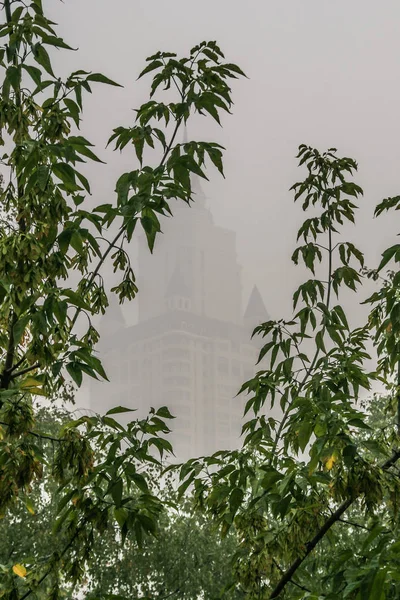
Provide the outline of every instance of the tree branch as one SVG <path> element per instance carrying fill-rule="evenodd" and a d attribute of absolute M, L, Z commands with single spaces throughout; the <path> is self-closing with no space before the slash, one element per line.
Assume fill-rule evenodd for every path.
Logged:
<path fill-rule="evenodd" d="M 126 226 L 122 225 L 119 231 L 111 242 L 109 242 L 109 246 L 101 257 L 95 269 L 89 278 L 86 285 L 86 290 L 90 289 L 90 288 L 99 272 L 107 257 L 120 238 L 124 235 Z M 159 167 L 163 166 L 168 155 L 171 149 L 180 126 L 182 122 L 182 118 L 176 120 L 176 125 L 172 134 L 171 139 L 164 153 L 160 163 Z M 82 310 L 79 306 L 76 310 L 71 323 L 71 331 L 74 326 L 80 313 Z"/>
<path fill-rule="evenodd" d="M 37 432 L 31 431 L 27 431 L 28 434 L 41 439 L 48 441 L 52 441 L 56 442 L 61 443 L 68 440 L 62 438 L 58 438 L 51 436 L 47 434 L 42 434 Z M 2 425 L 8 427 L 9 425 L 8 423 L 1 421 L 0 420 L 0 425 Z"/>
<path fill-rule="evenodd" d="M 25 353 L 12 367 L 10 371 L 11 373 L 20 367 L 25 361 L 27 357 L 27 353 Z"/>
<path fill-rule="evenodd" d="M 6 354 L 4 368 L 1 377 L 1 388 L 7 389 L 10 383 L 11 379 L 11 371 L 13 364 L 15 352 L 14 327 L 15 323 L 17 322 L 17 318 L 14 312 L 10 316 L 10 323 L 8 344 Z"/>
<path fill-rule="evenodd" d="M 37 369 L 40 367 L 40 364 L 38 363 L 35 364 L 30 366 L 23 369 L 22 370 L 11 375 L 10 378 L 12 380 L 29 372 Z"/>
<path fill-rule="evenodd" d="M 10 23 L 11 21 L 11 13 L 10 0 L 4 0 L 4 8 L 5 10 L 7 23 Z"/>
<path fill-rule="evenodd" d="M 397 370 L 397 432 L 399 436 L 400 434 L 400 359 L 397 364 L 398 369 Z"/>
<path fill-rule="evenodd" d="M 370 532 L 371 530 L 372 529 L 368 527 L 363 525 L 356 522 L 345 519 L 339 518 L 338 521 L 349 526 L 359 528 Z"/>
<path fill-rule="evenodd" d="M 270 600 L 277 598 L 286 586 L 292 579 L 297 570 L 333 525 L 340 520 L 342 516 L 350 506 L 354 503 L 358 496 L 345 500 L 331 516 L 325 522 L 313 538 L 307 543 L 305 552 L 302 556 L 297 558 L 287 570 L 270 595 Z M 392 466 L 400 457 L 400 450 L 396 449 L 393 453 L 391 457 L 381 466 L 382 470 L 386 470 Z"/>
<path fill-rule="evenodd" d="M 293 579 L 289 582 L 300 589 L 309 593 L 312 593 L 311 590 L 295 581 Z M 275 559 L 274 557 L 272 560 L 277 569 L 282 573 L 284 573 L 283 569 L 280 566 Z"/>

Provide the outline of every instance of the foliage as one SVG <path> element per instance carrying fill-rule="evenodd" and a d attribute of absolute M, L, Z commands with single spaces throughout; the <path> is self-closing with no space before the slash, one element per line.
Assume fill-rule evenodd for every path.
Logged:
<path fill-rule="evenodd" d="M 162 479 L 159 466 L 147 464 L 144 469 L 153 491 L 157 491 L 157 497 L 169 507 L 160 516 L 156 536 L 145 536 L 139 549 L 133 531 L 129 530 L 122 544 L 120 529 L 111 520 L 101 535 L 97 537 L 91 549 L 91 558 L 85 569 L 84 580 L 73 592 L 67 578 L 61 578 L 59 593 L 61 597 L 77 597 L 84 592 L 86 598 L 96 598 L 119 594 L 128 597 L 178 597 L 190 600 L 197 597 L 216 598 L 224 587 L 228 587 L 232 578 L 230 566 L 236 543 L 233 535 L 222 541 L 214 527 L 201 515 L 191 513 L 191 498 L 177 498 L 171 477 Z M 12 570 L 13 565 L 21 565 L 29 571 L 31 563 L 41 563 L 58 548 L 62 549 L 65 540 L 60 539 L 57 531 L 49 529 L 49 524 L 57 521 L 59 496 L 55 479 L 46 472 L 39 484 L 34 486 L 27 505 L 17 504 L 0 522 L 0 537 L 3 541 L 0 551 L 0 563 L 10 579 L 21 575 Z M 37 426 L 56 435 L 62 425 L 74 418 L 67 411 L 52 408 L 37 411 Z M 37 598 L 47 598 L 51 593 L 50 580 L 37 591 Z M 51 455 L 54 450 L 54 443 L 50 440 L 44 449 L 47 462 L 51 462 Z M 95 454 L 105 454 L 96 444 Z M 236 598 L 234 589 L 226 598 Z M 6 586 L 8 582 L 4 580 L 2 584 Z"/>
<path fill-rule="evenodd" d="M 305 179 L 293 186 L 296 201 L 302 199 L 304 211 L 312 211 L 297 233 L 300 244 L 291 256 L 295 264 L 303 263 L 313 276 L 295 291 L 293 299 L 294 314 L 289 319 L 272 320 L 260 325 L 254 332 L 267 340 L 258 358 L 268 365 L 243 386 L 241 391 L 247 394 L 245 413 L 252 417 L 243 425 L 244 445 L 242 450 L 189 461 L 180 469 L 181 489 L 194 484 L 198 506 L 216 519 L 224 534 L 234 525 L 242 544 L 236 563 L 237 580 L 249 598 L 327 598 L 382 599 L 399 597 L 398 578 L 398 512 L 400 488 L 396 463 L 399 458 L 400 404 L 399 353 L 400 311 L 398 270 L 381 279 L 380 271 L 392 260 L 400 261 L 399 245 L 386 250 L 377 271 L 365 271 L 363 253 L 340 235 L 340 228 L 345 222 L 355 222 L 356 201 L 362 196 L 362 190 L 352 179 L 357 169 L 355 161 L 347 157 L 340 158 L 333 148 L 323 154 L 302 144 L 297 158 L 307 171 Z M 365 326 L 353 329 L 338 298 L 344 287 L 358 293 L 364 277 L 373 277 L 381 288 L 367 300 L 373 306 Z M 362 405 L 363 399 L 376 383 L 387 388 L 387 400 L 380 399 L 371 405 Z M 367 369 L 371 340 L 375 345 L 378 358 L 374 372 Z M 376 214 L 400 205 L 398 197 L 386 200 L 377 207 Z M 273 418 L 268 412 L 276 405 L 280 406 L 281 418 Z"/>
<path fill-rule="evenodd" d="M 138 225 L 144 229 L 151 252 L 163 218 L 172 213 L 171 200 L 192 201 L 191 174 L 204 177 L 206 159 L 223 174 L 221 146 L 207 142 L 176 143 L 177 133 L 193 113 L 208 114 L 219 123 L 221 111 L 229 112 L 232 103 L 229 80 L 243 74 L 237 66 L 225 62 L 216 42 L 200 43 L 184 59 L 161 51 L 149 58 L 141 76 L 152 74 L 150 100 L 139 108 L 134 125 L 117 127 L 109 139 L 119 151 L 133 144 L 138 164 L 135 170 L 122 174 L 116 184 L 117 202 L 86 210 L 90 185 L 84 170 L 85 161 L 101 162 L 89 141 L 79 135 L 84 92 L 91 93 L 93 84 L 118 85 L 103 75 L 78 70 L 63 81 L 52 72 L 50 48 L 68 49 L 44 14 L 41 1 L 4 0 L 0 64 L 4 74 L 0 102 L 1 139 L 7 150 L 0 158 L 4 172 L 0 221 L 0 422 L 0 505 L 2 513 L 11 515 L 13 527 L 40 511 L 55 510 L 40 497 L 39 508 L 32 503 L 42 479 L 57 500 L 55 525 L 56 549 L 44 543 L 41 561 L 35 546 L 18 548 L 2 568 L 2 597 L 22 600 L 36 593 L 55 599 L 75 585 L 94 565 L 95 549 L 115 542 L 115 526 L 126 551 L 142 546 L 149 555 L 160 518 L 166 529 L 165 547 L 183 535 L 178 518 L 170 528 L 162 494 L 152 484 L 148 465 L 159 467 L 171 447 L 165 437 L 171 415 L 165 407 L 123 427 L 113 417 L 126 409 L 118 406 L 103 417 L 88 416 L 66 423 L 57 431 L 39 425 L 31 396 L 62 394 L 69 376 L 78 387 L 84 376 L 107 377 L 94 351 L 98 337 L 91 316 L 105 311 L 108 301 L 101 270 L 109 259 L 122 278 L 113 290 L 121 300 L 134 298 L 137 288 L 126 248 Z M 243 449 L 189 461 L 180 467 L 180 495 L 193 491 L 196 506 L 214 519 L 225 537 L 234 529 L 239 542 L 235 562 L 235 583 L 228 593 L 251 598 L 398 599 L 398 544 L 400 396 L 400 361 L 399 244 L 387 248 L 376 271 L 365 271 L 363 253 L 340 234 L 342 224 L 355 222 L 356 204 L 364 192 L 353 180 L 358 164 L 330 149 L 323 153 L 302 144 L 297 155 L 307 177 L 292 188 L 310 215 L 300 227 L 293 262 L 303 264 L 312 274 L 294 293 L 291 317 L 262 323 L 254 332 L 266 340 L 259 357 L 265 367 L 241 387 L 246 399 Z M 370 314 L 364 326 L 353 328 L 339 299 L 344 289 L 358 293 L 366 277 L 376 280 L 377 290 L 368 300 Z M 169 579 L 167 587 L 149 588 L 125 581 L 126 593 L 190 594 L 204 590 L 204 581 L 184 591 Z M 376 215 L 400 208 L 399 196 L 384 199 L 376 208 Z M 365 405 L 363 401 L 377 383 L 385 388 L 385 396 Z M 161 88 L 176 94 L 176 101 L 158 101 Z M 276 404 L 282 411 L 279 420 L 268 413 Z M 166 576 L 153 570 L 153 586 Z M 368 356 L 372 341 L 377 356 Z M 367 367 L 377 357 L 373 371 Z"/>
<path fill-rule="evenodd" d="M 219 123 L 222 111 L 229 113 L 232 103 L 229 81 L 243 74 L 237 65 L 226 63 L 216 42 L 202 42 L 181 59 L 174 53 L 159 52 L 149 58 L 141 76 L 152 73 L 150 100 L 138 109 L 134 125 L 117 127 L 110 138 L 117 150 L 131 144 L 136 152 L 137 164 L 116 181 L 116 201 L 88 210 L 91 189 L 84 163 L 102 163 L 90 142 L 79 133 L 84 95 L 100 84 L 119 85 L 102 74 L 77 70 L 64 80 L 53 73 L 51 50 L 70 50 L 43 11 L 41 0 L 5 0 L 2 4 L 0 66 L 3 72 L 0 102 L 0 141 L 5 151 L 0 157 L 4 179 L 1 191 L 0 240 L 0 514 L 25 508 L 33 513 L 32 493 L 41 478 L 57 481 L 57 548 L 37 563 L 34 552 L 25 563 L 5 568 L 2 582 L 4 598 L 26 598 L 44 588 L 57 599 L 62 581 L 78 582 L 95 543 L 112 522 L 118 524 L 123 540 L 130 534 L 139 545 L 146 534 L 154 534 L 164 503 L 151 492 L 148 478 L 140 472 L 143 465 L 158 464 L 172 448 L 165 436 L 171 416 L 165 407 L 123 427 L 113 417 L 128 410 L 118 406 L 103 417 L 88 416 L 66 423 L 53 435 L 38 424 L 32 397 L 62 395 L 70 379 L 79 387 L 85 375 L 102 379 L 107 376 L 94 350 L 99 336 L 92 322 L 92 316 L 104 312 L 109 304 L 101 270 L 108 260 L 121 275 L 119 283 L 111 290 L 121 301 L 134 298 L 137 288 L 126 247 L 139 224 L 145 231 L 151 252 L 160 229 L 160 218 L 171 215 L 172 200 L 192 202 L 191 174 L 204 177 L 208 161 L 223 173 L 221 145 L 210 142 L 192 141 L 176 144 L 177 133 L 193 113 L 208 114 Z M 166 103 L 159 99 L 162 87 L 171 100 Z M 101 446 L 102 460 L 97 459 L 93 448 Z M 54 447 L 54 454 L 47 453 L 49 444 Z"/>

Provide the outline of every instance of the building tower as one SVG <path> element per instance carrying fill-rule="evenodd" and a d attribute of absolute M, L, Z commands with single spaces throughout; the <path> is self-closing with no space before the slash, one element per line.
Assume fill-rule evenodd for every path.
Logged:
<path fill-rule="evenodd" d="M 254 286 L 251 293 L 243 318 L 245 327 L 252 333 L 257 326 L 271 319 L 267 311 L 260 293 L 256 285 Z M 259 350 L 265 343 L 265 339 L 256 335 L 253 339 L 254 344 Z"/>
<path fill-rule="evenodd" d="M 103 359 L 112 383 L 105 385 L 94 385 L 92 389 L 93 408 L 106 410 L 118 404 L 138 409 L 138 416 L 144 416 L 149 408 L 167 405 L 176 418 L 170 425 L 173 430 L 172 441 L 177 458 L 181 460 L 194 456 L 208 454 L 222 448 L 229 449 L 239 446 L 244 399 L 235 397 L 242 383 L 254 375 L 258 351 L 256 346 L 250 339 L 252 328 L 268 317 L 257 287 L 253 291 L 244 316 L 241 307 L 241 293 L 240 268 L 237 261 L 235 233 L 214 224 L 199 182 L 195 177 L 193 184 L 196 200 L 190 208 L 181 202 L 171 207 L 175 217 L 166 220 L 162 227 L 165 234 L 156 239 L 155 252 L 150 256 L 144 235 L 139 241 L 138 277 L 139 297 L 139 319 L 136 325 L 118 330 L 106 336 L 103 345 L 107 350 Z"/>

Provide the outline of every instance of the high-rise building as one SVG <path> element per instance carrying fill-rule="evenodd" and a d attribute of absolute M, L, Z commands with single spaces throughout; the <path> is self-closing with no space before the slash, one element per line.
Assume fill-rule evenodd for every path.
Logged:
<path fill-rule="evenodd" d="M 177 458 L 184 458 L 239 446 L 244 400 L 236 395 L 242 383 L 254 375 L 259 343 L 251 340 L 252 329 L 259 323 L 269 318 L 259 291 L 254 288 L 246 309 L 242 312 L 242 291 L 239 265 L 237 261 L 235 233 L 215 225 L 198 181 L 194 181 L 195 203 L 190 207 L 178 202 L 165 234 L 158 237 L 154 254 L 149 253 L 144 235 L 139 242 L 138 296 L 139 316 L 137 325 L 125 326 L 118 300 L 113 299 L 102 328 L 102 358 L 110 378 L 110 383 L 91 386 L 91 407 L 100 413 L 118 404 L 138 409 L 139 416 L 145 415 L 150 406 L 156 408 L 166 405 L 177 418 L 172 422 L 172 440 Z"/>

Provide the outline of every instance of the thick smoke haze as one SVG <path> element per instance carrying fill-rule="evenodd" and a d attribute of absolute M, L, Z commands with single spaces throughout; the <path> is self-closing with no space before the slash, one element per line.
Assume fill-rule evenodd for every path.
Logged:
<path fill-rule="evenodd" d="M 302 279 L 304 273 L 289 263 L 297 231 L 302 219 L 301 207 L 294 205 L 290 186 L 304 176 L 295 159 L 298 145 L 304 143 L 320 148 L 337 147 L 339 154 L 354 157 L 360 165 L 356 180 L 365 190 L 356 227 L 346 228 L 345 234 L 365 252 L 367 266 L 377 265 L 382 249 L 395 239 L 396 230 L 390 218 L 382 217 L 374 223 L 373 208 L 383 198 L 400 192 L 400 153 L 398 108 L 400 104 L 399 58 L 400 42 L 398 31 L 400 9 L 399 2 L 306 0 L 269 1 L 205 0 L 201 2 L 151 0 L 68 0 L 64 3 L 50 0 L 47 8 L 67 42 L 80 49 L 75 53 L 60 53 L 54 67 L 65 73 L 78 68 L 101 72 L 124 85 L 124 89 L 95 86 L 93 96 L 86 98 L 82 133 L 97 145 L 99 154 L 109 165 L 87 168 L 93 186 L 93 204 L 113 201 L 115 182 L 120 174 L 137 167 L 134 154 L 128 150 L 121 155 L 103 149 L 113 127 L 132 124 L 135 108 L 148 99 L 149 79 L 134 81 L 144 65 L 145 58 L 158 50 L 175 51 L 182 54 L 204 39 L 217 39 L 229 62 L 239 63 L 250 79 L 234 82 L 234 114 L 224 117 L 222 129 L 205 118 L 194 118 L 188 130 L 188 138 L 218 141 L 226 147 L 225 180 L 210 169 L 208 173 L 210 181 L 202 184 L 215 224 L 235 233 L 238 262 L 241 266 L 242 302 L 244 307 L 253 285 L 257 285 L 270 315 L 277 318 L 289 315 L 293 290 Z M 123 308 L 125 322 L 135 324 L 138 317 L 138 303 Z M 132 244 L 132 258 L 136 262 L 138 245 Z M 356 320 L 360 310 L 355 306 L 353 313 Z M 164 228 L 166 237 L 170 229 L 167 223 Z"/>

